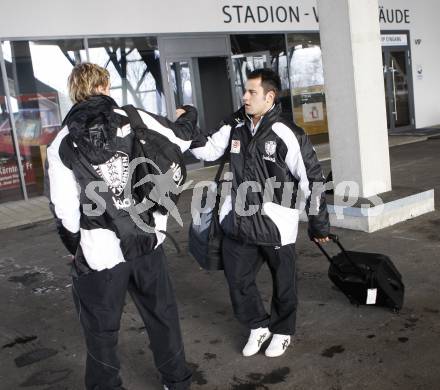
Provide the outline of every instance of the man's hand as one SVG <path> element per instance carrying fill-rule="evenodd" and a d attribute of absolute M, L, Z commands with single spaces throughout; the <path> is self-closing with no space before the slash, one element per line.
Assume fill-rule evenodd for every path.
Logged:
<path fill-rule="evenodd" d="M 181 108 L 177 108 L 176 111 L 176 119 L 177 119 L 182 115 L 186 113 L 186 111 L 185 110 Z"/>
<path fill-rule="evenodd" d="M 314 241 L 318 243 L 323 244 L 330 241 L 329 237 L 327 236 L 328 237 L 320 238 L 313 238 Z"/>

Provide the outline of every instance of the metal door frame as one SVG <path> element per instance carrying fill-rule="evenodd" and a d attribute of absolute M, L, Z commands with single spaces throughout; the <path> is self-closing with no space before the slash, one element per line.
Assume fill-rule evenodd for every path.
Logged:
<path fill-rule="evenodd" d="M 201 34 L 197 35 L 185 34 L 179 35 L 170 35 L 158 36 L 158 45 L 160 56 L 160 60 L 161 72 L 168 118 L 175 120 L 175 102 L 170 75 L 170 65 L 172 62 L 185 61 L 189 63 L 193 91 L 193 98 L 196 106 L 199 112 L 199 122 L 204 122 L 204 112 L 199 69 L 198 58 L 205 57 L 225 57 L 227 62 L 228 74 L 234 107 L 236 106 L 233 81 L 231 51 L 229 34 Z M 187 165 L 188 170 L 204 167 L 204 163 L 200 161 L 196 163 Z"/>
<path fill-rule="evenodd" d="M 178 61 L 186 61 L 190 63 L 190 69 L 194 89 L 193 94 L 194 98 L 197 103 L 202 121 L 203 121 L 203 100 L 201 94 L 199 69 L 198 68 L 198 58 L 203 57 L 225 57 L 228 65 L 228 76 L 230 83 L 231 91 L 234 91 L 231 54 L 230 41 L 229 35 L 225 34 L 201 34 L 197 35 L 185 34 L 176 35 L 158 36 L 158 45 L 160 56 L 161 71 L 168 117 L 175 119 L 175 106 L 174 95 L 171 91 L 171 86 L 169 70 L 169 64 Z M 234 107 L 236 106 L 235 95 L 233 92 L 232 97 Z"/>

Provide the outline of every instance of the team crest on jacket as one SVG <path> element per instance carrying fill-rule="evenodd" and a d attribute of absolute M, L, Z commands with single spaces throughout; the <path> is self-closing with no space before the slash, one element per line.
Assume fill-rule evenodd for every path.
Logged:
<path fill-rule="evenodd" d="M 266 141 L 265 144 L 265 150 L 266 154 L 267 155 L 263 156 L 263 159 L 273 162 L 275 162 L 275 157 L 273 157 L 276 151 L 276 141 Z"/>
<path fill-rule="evenodd" d="M 119 151 L 118 150 L 113 157 L 103 164 L 93 166 L 98 175 L 104 180 L 107 185 L 116 196 L 120 196 L 124 190 L 129 178 L 129 158 L 127 154 Z"/>

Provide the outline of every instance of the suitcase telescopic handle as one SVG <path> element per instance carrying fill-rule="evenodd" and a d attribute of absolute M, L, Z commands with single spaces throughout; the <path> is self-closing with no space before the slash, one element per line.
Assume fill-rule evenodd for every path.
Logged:
<path fill-rule="evenodd" d="M 328 236 L 334 243 L 338 245 L 342 252 L 349 262 L 358 272 L 360 276 L 365 277 L 364 273 L 360 267 L 354 262 L 348 254 L 340 241 L 338 236 L 334 234 L 329 234 Z M 327 258 L 332 265 L 334 263 L 333 262 L 332 258 L 319 242 L 316 241 L 312 239 L 312 240 L 318 247 L 321 251 Z"/>
<path fill-rule="evenodd" d="M 310 236 L 311 241 L 315 243 L 323 254 L 325 255 L 330 263 L 332 263 L 332 259 L 328 253 L 319 242 L 314 240 L 312 236 Z M 331 240 L 335 242 L 335 238 L 337 241 L 337 236 L 332 234 L 329 234 L 328 236 Z"/>

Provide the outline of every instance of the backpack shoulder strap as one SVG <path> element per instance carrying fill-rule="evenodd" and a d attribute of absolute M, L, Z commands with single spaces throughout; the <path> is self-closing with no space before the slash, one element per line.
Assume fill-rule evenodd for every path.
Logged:
<path fill-rule="evenodd" d="M 142 119 L 137 109 L 132 105 L 126 105 L 122 107 L 121 107 L 127 114 L 130 124 L 134 131 L 135 130 L 147 130 L 148 128 Z"/>
<path fill-rule="evenodd" d="M 219 167 L 215 176 L 214 182 L 219 186 L 221 174 L 227 161 L 229 156 L 230 156 L 230 152 L 232 139 L 232 132 L 233 130 L 231 128 L 231 132 L 230 137 L 228 141 L 228 146 L 224 154 L 221 158 L 220 162 Z"/>

